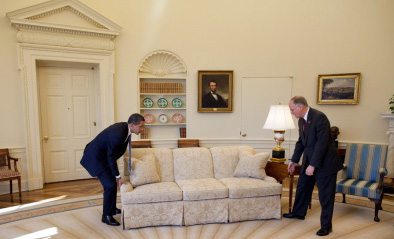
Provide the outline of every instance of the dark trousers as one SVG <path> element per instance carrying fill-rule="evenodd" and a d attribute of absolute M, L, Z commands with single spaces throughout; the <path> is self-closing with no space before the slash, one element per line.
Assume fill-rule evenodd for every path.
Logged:
<path fill-rule="evenodd" d="M 97 176 L 100 181 L 102 185 L 104 190 L 103 197 L 103 215 L 108 216 L 112 216 L 116 214 L 116 209 L 117 189 L 117 184 L 116 179 L 112 174 L 110 170 L 107 170 Z"/>
<path fill-rule="evenodd" d="M 321 215 L 320 219 L 321 223 L 321 227 L 327 229 L 332 227 L 332 219 L 334 206 L 336 186 L 337 173 L 323 177 L 315 176 L 308 176 L 304 173 L 300 175 L 298 182 L 296 194 L 293 210 L 293 214 L 300 216 L 305 216 L 307 212 L 309 201 L 310 201 L 315 183 L 316 181 L 317 185 L 319 194 L 319 199 L 321 207 Z"/>

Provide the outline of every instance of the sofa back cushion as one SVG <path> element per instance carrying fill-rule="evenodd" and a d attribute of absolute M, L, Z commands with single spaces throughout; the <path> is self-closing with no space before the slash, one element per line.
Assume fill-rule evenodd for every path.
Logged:
<path fill-rule="evenodd" d="M 193 148 L 183 148 L 173 149 L 174 167 L 174 172 L 175 180 L 198 179 L 209 178 L 213 178 L 213 165 L 211 153 L 208 148 L 200 147 L 195 147 Z"/>
<path fill-rule="evenodd" d="M 229 178 L 233 177 L 233 174 L 237 165 L 239 161 L 239 151 L 247 151 L 254 154 L 254 148 L 250 146 L 223 146 L 221 147 L 214 147 L 210 149 L 212 154 L 214 169 L 214 176 L 216 179 Z"/>
<path fill-rule="evenodd" d="M 167 148 L 132 148 L 131 151 L 131 157 L 139 159 L 146 155 L 153 154 L 156 159 L 156 163 L 157 171 L 162 182 L 174 182 L 174 174 L 172 150 Z M 128 175 L 129 175 L 128 170 L 128 159 L 129 161 L 128 153 L 127 149 L 124 158 L 124 172 L 126 180 Z"/>

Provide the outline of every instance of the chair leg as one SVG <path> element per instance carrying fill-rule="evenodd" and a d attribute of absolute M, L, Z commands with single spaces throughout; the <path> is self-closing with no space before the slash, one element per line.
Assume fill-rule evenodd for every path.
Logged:
<path fill-rule="evenodd" d="M 374 200 L 375 202 L 375 215 L 374 220 L 375 222 L 379 222 L 380 220 L 378 216 L 379 209 L 381 208 L 381 205 L 379 205 L 379 200 Z"/>
<path fill-rule="evenodd" d="M 22 203 L 22 199 L 21 184 L 21 177 L 18 178 L 18 183 L 19 195 L 19 199 L 20 203 Z"/>
<path fill-rule="evenodd" d="M 346 197 L 344 193 L 342 193 L 343 199 L 342 203 L 346 203 Z"/>
<path fill-rule="evenodd" d="M 10 193 L 12 196 L 13 192 L 13 189 L 12 180 L 9 180 L 10 184 Z"/>

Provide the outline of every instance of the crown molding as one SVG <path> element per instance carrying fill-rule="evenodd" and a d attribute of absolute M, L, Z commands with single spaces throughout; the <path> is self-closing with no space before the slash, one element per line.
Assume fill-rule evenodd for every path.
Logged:
<path fill-rule="evenodd" d="M 99 37 L 112 39 L 119 35 L 122 28 L 113 22 L 77 0 L 53 0 L 7 13 L 6 15 L 10 20 L 13 26 L 21 30 L 25 30 L 25 29 L 37 31 L 52 32 Z M 75 25 L 67 25 L 55 23 L 39 21 L 41 19 L 47 16 L 58 14 L 65 11 L 70 11 L 78 17 L 91 24 L 91 28 Z"/>

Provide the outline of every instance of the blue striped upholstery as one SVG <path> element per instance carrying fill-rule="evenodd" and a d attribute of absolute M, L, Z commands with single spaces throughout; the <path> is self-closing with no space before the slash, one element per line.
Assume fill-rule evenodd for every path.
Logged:
<path fill-rule="evenodd" d="M 336 191 L 340 193 L 362 196 L 375 199 L 379 199 L 379 193 L 377 189 L 379 178 L 379 171 L 381 168 L 385 168 L 386 164 L 388 146 L 384 145 L 356 144 L 348 144 L 346 151 L 345 162 L 348 168 L 344 170 L 342 180 L 338 181 Z"/>

